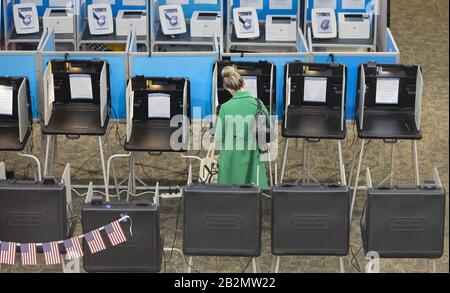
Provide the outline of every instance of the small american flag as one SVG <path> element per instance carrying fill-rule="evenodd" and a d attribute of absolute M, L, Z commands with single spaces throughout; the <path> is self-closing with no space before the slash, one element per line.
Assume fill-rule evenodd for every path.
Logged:
<path fill-rule="evenodd" d="M 103 250 L 107 248 L 106 247 L 104 242 L 101 236 L 99 229 L 97 229 L 92 231 L 85 234 L 85 239 L 89 248 L 92 254 Z"/>
<path fill-rule="evenodd" d="M 73 259 L 84 256 L 83 255 L 83 250 L 82 252 L 81 242 L 79 237 L 74 237 L 70 239 L 68 239 L 63 241 L 66 251 L 68 259 Z"/>
<path fill-rule="evenodd" d="M 110 224 L 106 225 L 104 228 L 107 235 L 112 245 L 113 246 L 117 245 L 126 241 L 127 240 L 124 234 L 119 221 L 116 220 Z"/>
<path fill-rule="evenodd" d="M 16 244 L 17 243 L 12 242 L 8 242 L 2 241 L 0 247 L 0 263 L 13 265 L 15 264 Z"/>
<path fill-rule="evenodd" d="M 26 266 L 35 265 L 36 265 L 37 261 L 36 260 L 36 244 L 34 243 L 27 243 L 25 244 L 20 244 L 21 257 L 22 265 Z"/>
<path fill-rule="evenodd" d="M 43 243 L 43 250 L 45 259 L 45 263 L 48 265 L 60 264 L 60 255 L 59 251 L 58 242 L 56 241 L 52 241 L 54 242 Z"/>

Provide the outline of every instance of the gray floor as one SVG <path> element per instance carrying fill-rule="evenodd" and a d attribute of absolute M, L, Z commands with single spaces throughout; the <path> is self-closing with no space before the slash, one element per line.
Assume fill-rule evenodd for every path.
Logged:
<path fill-rule="evenodd" d="M 448 154 L 449 150 L 449 108 L 448 27 L 449 29 L 448 1 L 440 0 L 396 0 L 392 2 L 391 21 L 391 29 L 401 52 L 401 63 L 416 63 L 422 65 L 425 85 L 423 100 L 422 125 L 424 138 L 419 142 L 420 176 L 422 180 L 430 178 L 432 167 L 438 167 L 443 185 L 448 190 L 449 184 Z M 85 183 L 91 180 L 101 183 L 100 161 L 96 155 L 98 148 L 96 139 L 84 138 L 79 141 L 60 139 L 59 157 L 53 173 L 60 177 L 63 167 L 67 161 L 72 164 L 72 175 L 75 182 Z M 148 155 L 140 161 L 143 165 L 137 168 L 139 175 L 150 184 L 158 180 L 162 185 L 184 184 L 187 165 L 176 155 L 165 155 L 158 157 Z M 281 269 L 284 272 L 339 272 L 339 258 L 328 257 L 283 257 Z M 335 174 L 338 169 L 335 143 L 323 142 L 315 147 L 312 160 L 315 166 L 313 174 L 318 180 L 324 180 Z M 248 262 L 248 258 L 210 257 L 195 257 L 194 267 L 203 272 L 241 272 Z M 389 149 L 381 143 L 373 141 L 368 147 L 363 164 L 370 167 L 376 182 L 384 178 L 388 171 Z M 411 150 L 409 142 L 401 142 L 397 150 L 395 181 L 400 184 L 412 182 Z M 161 209 L 161 220 L 163 232 L 166 238 L 166 246 L 171 246 L 175 230 L 176 215 L 178 199 L 162 200 Z M 382 260 L 381 267 L 382 272 L 430 272 L 429 261 L 408 259 L 406 260 Z M 263 254 L 259 259 L 262 272 L 269 272 L 271 263 L 269 225 L 270 215 L 270 205 L 268 199 L 264 199 L 263 246 Z M 363 193 L 358 193 L 351 235 L 351 248 L 355 253 L 361 246 L 359 226 L 363 203 Z M 301 162 L 302 144 L 291 144 L 287 179 L 294 182 L 299 177 L 298 166 Z M 5 161 L 9 169 L 16 170 L 17 176 L 22 177 L 30 175 L 26 162 L 12 153 L 0 154 L 0 160 Z M 447 199 L 445 239 L 445 254 L 436 263 L 438 272 L 449 272 L 448 221 L 448 201 Z M 25 272 L 52 271 L 61 271 L 59 266 L 40 266 L 33 268 L 24 268 L 18 265 L 13 267 L 3 266 L 2 271 Z M 167 272 L 181 272 L 185 261 L 175 253 L 167 265 Z M 347 164 L 351 161 L 353 134 L 350 127 L 348 138 L 343 144 L 344 154 Z M 112 127 L 110 135 L 114 152 L 122 152 L 116 136 L 116 129 Z M 34 140 L 34 153 L 42 154 L 39 142 L 39 127 L 35 126 Z M 345 258 L 346 272 L 358 272 L 351 262 L 351 255 Z M 117 167 L 119 175 L 122 179 L 127 169 L 126 162 L 120 162 Z M 356 258 L 362 270 L 366 264 L 362 251 Z M 179 222 L 176 247 L 181 247 L 181 231 L 182 223 Z M 75 198 L 75 212 L 79 213 L 83 198 Z M 126 131 L 121 124 L 118 131 L 122 138 Z"/>

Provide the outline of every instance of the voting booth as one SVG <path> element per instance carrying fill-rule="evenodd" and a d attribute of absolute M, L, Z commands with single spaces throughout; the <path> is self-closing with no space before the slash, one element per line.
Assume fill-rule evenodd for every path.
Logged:
<path fill-rule="evenodd" d="M 274 64 L 267 62 L 234 62 L 226 60 L 217 62 L 214 66 L 213 87 L 213 112 L 218 115 L 219 111 L 221 105 L 229 100 L 232 96 L 223 86 L 223 78 L 221 74 L 222 70 L 227 66 L 236 66 L 238 71 L 244 79 L 245 88 L 251 95 L 260 99 L 270 113 L 275 113 L 276 107 L 275 101 L 276 83 L 276 68 Z"/>
<path fill-rule="evenodd" d="M 150 0 L 151 6 L 151 52 L 185 52 L 214 51 L 216 46 L 222 46 L 223 40 L 223 1 L 214 0 L 206 1 L 186 0 L 179 1 L 157 0 Z"/>
<path fill-rule="evenodd" d="M 411 141 L 414 172 L 414 182 L 419 186 L 419 172 L 417 148 L 417 140 L 421 140 L 421 106 L 423 87 L 423 80 L 422 71 L 419 65 L 389 64 L 372 63 L 360 64 L 358 85 L 358 110 L 356 120 L 357 131 L 361 144 L 356 143 L 350 175 L 351 180 L 354 167 L 357 163 L 355 186 L 353 193 L 351 213 L 353 209 L 359 182 L 359 175 L 363 157 L 363 153 L 366 141 L 370 139 L 378 139 L 391 146 L 390 174 L 382 182 L 389 180 L 391 187 L 394 183 L 395 146 L 398 140 L 407 140 Z M 358 162 L 356 157 L 359 152 Z"/>
<path fill-rule="evenodd" d="M 31 132 L 32 126 L 32 121 L 30 92 L 29 81 L 24 77 L 0 77 L 0 151 L 20 151 L 24 150 Z"/>
<path fill-rule="evenodd" d="M 145 0 L 133 0 L 129 1 L 123 0 L 104 2 L 92 0 L 85 0 L 80 7 L 78 42 L 81 50 L 86 51 L 126 51 L 126 46 L 129 41 L 128 37 L 131 31 L 135 31 L 137 45 L 140 51 L 147 51 L 149 44 L 149 1 Z"/>
<path fill-rule="evenodd" d="M 198 183 L 186 185 L 183 189 L 184 206 L 183 251 L 185 255 L 194 256 L 249 256 L 256 257 L 260 255 L 261 251 L 262 211 L 261 192 L 259 187 L 250 185 L 221 185 Z M 253 257 L 253 267 L 255 272 L 257 266 Z M 192 265 L 192 256 L 189 260 L 190 268 Z"/>
<path fill-rule="evenodd" d="M 297 52 L 297 43 L 301 37 L 299 32 L 304 20 L 306 6 L 304 1 L 288 0 L 262 0 L 258 1 L 240 0 L 227 0 L 227 9 L 226 32 L 226 40 L 225 52 L 265 53 L 282 52 Z"/>
<path fill-rule="evenodd" d="M 9 1 L 3 0 L 3 26 L 5 43 L 5 47 L 23 50 L 36 50 L 42 38 L 45 30 L 54 30 L 57 43 L 61 46 L 62 50 L 76 50 L 77 46 L 77 12 L 80 4 L 79 0 L 70 1 L 68 0 L 45 0 L 36 2 L 13 0 Z"/>
<path fill-rule="evenodd" d="M 366 171 L 366 185 L 365 204 L 361 224 L 362 239 L 365 253 L 376 252 L 382 258 L 429 258 L 433 259 L 440 258 L 443 253 L 445 216 L 445 191 L 441 183 L 437 169 L 433 170 L 432 179 L 425 181 L 422 185 L 399 186 L 373 186 L 369 167 Z"/>

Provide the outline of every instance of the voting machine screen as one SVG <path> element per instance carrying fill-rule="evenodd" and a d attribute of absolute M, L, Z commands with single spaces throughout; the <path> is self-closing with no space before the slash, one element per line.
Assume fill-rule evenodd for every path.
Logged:
<path fill-rule="evenodd" d="M 345 90 L 344 81 L 345 72 L 346 68 L 342 65 L 338 64 L 314 63 L 308 63 L 294 62 L 286 65 L 285 73 L 288 69 L 287 78 L 290 78 L 290 101 L 286 104 L 299 107 L 306 106 L 318 106 L 339 109 L 343 106 L 342 95 Z"/>
<path fill-rule="evenodd" d="M 414 111 L 415 107 L 416 99 L 417 75 L 418 77 L 419 66 L 415 65 L 381 64 L 373 64 L 369 63 L 362 66 L 365 76 L 365 93 L 364 106 L 366 110 L 374 109 L 397 110 Z M 361 71 L 359 75 L 359 79 L 361 75 Z"/>
<path fill-rule="evenodd" d="M 183 78 L 151 78 L 140 76 L 132 78 L 132 88 L 134 92 L 133 115 L 133 120 L 136 121 L 157 120 L 158 119 L 169 120 L 177 115 L 183 115 L 185 112 L 189 118 L 190 116 L 190 96 L 189 81 Z M 186 93 L 186 105 L 184 100 L 185 95 L 184 91 L 186 82 L 187 82 Z M 186 113 L 184 110 L 185 104 L 186 106 Z"/>
<path fill-rule="evenodd" d="M 54 83 L 54 91 L 55 103 L 59 104 L 76 103 L 90 103 L 98 105 L 100 104 L 100 93 L 101 73 L 105 61 L 95 60 L 51 60 Z M 108 63 L 106 63 L 107 69 L 107 74 L 109 77 L 109 70 Z M 108 89 L 107 94 L 109 102 L 110 100 L 110 93 Z M 109 90 L 109 78 L 107 78 L 107 87 Z"/>
<path fill-rule="evenodd" d="M 237 66 L 238 71 L 244 79 L 244 88 L 253 95 L 261 100 L 269 111 L 271 113 L 275 113 L 275 89 L 276 91 L 275 82 L 276 78 L 275 67 L 272 63 L 266 62 L 238 62 L 222 61 L 217 63 L 217 96 L 216 107 L 217 107 L 226 102 L 233 96 L 223 87 L 223 79 L 221 73 L 223 69 L 227 66 L 233 65 Z"/>

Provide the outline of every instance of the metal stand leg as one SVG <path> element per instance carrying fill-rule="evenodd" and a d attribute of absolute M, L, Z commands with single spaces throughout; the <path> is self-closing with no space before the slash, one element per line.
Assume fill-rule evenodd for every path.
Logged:
<path fill-rule="evenodd" d="M 44 165 L 44 175 L 49 175 L 48 172 L 49 156 L 51 140 L 51 136 L 46 136 L 45 152 Z"/>
<path fill-rule="evenodd" d="M 412 145 L 413 161 L 414 171 L 414 175 L 415 183 L 417 186 L 420 185 L 419 168 L 418 158 L 417 147 L 417 141 L 415 140 L 410 142 L 413 144 Z"/>
<path fill-rule="evenodd" d="M 432 259 L 432 271 L 433 273 L 437 273 L 436 262 L 436 260 L 434 259 Z"/>
<path fill-rule="evenodd" d="M 116 188 L 116 194 L 119 194 L 119 187 L 115 170 L 115 165 L 112 165 L 112 170 L 114 183 Z M 109 136 L 107 136 L 106 139 L 107 146 L 108 148 L 109 156 L 111 156 L 113 155 L 111 146 Z M 109 181 L 108 179 L 108 183 L 109 185 Z M 108 178 L 109 180 L 109 177 Z"/>
<path fill-rule="evenodd" d="M 352 219 L 352 217 L 355 203 L 356 199 L 356 195 L 358 190 L 359 178 L 362 161 L 363 157 L 364 149 L 365 139 L 362 139 L 359 157 L 358 165 L 356 173 L 355 185 L 354 186 L 353 194 L 350 212 L 350 222 Z"/>
<path fill-rule="evenodd" d="M 390 187 L 392 188 L 394 184 L 394 164 L 395 146 L 396 143 L 392 143 L 391 148 L 391 156 L 390 173 Z"/>
<path fill-rule="evenodd" d="M 285 138 L 284 149 L 283 157 L 282 168 L 280 176 L 280 183 L 283 183 L 284 176 L 286 164 L 287 157 L 288 151 L 289 139 L 287 138 Z"/>
<path fill-rule="evenodd" d="M 253 260 L 252 261 L 253 273 L 258 273 L 260 272 L 258 266 L 257 259 L 255 257 L 251 259 Z"/>
<path fill-rule="evenodd" d="M 102 141 L 102 139 L 99 135 L 98 139 L 99 143 L 100 156 L 101 160 L 101 164 L 102 168 L 103 176 L 105 191 L 108 195 L 109 191 L 109 185 L 107 175 L 105 163 L 103 148 Z"/>
<path fill-rule="evenodd" d="M 276 256 L 275 259 L 273 266 L 273 270 L 271 270 L 275 273 L 279 273 L 280 263 L 281 256 L 280 258 L 280 256 Z"/>
<path fill-rule="evenodd" d="M 193 259 L 191 255 L 188 259 L 188 268 L 187 273 L 191 273 L 191 269 L 193 264 Z"/>
<path fill-rule="evenodd" d="M 344 258 L 342 257 L 339 258 L 340 266 L 340 271 L 341 273 L 345 273 Z"/>
<path fill-rule="evenodd" d="M 302 165 L 302 179 L 303 183 L 306 183 L 306 179 L 307 175 L 306 176 L 307 162 L 307 143 L 305 139 L 304 138 L 302 142 L 303 144 L 303 151 L 302 149 L 303 154 Z"/>
<path fill-rule="evenodd" d="M 51 154 L 51 159 L 49 167 L 49 175 L 51 175 L 53 174 L 53 170 L 54 164 L 57 158 L 57 135 L 53 135 L 52 137 L 53 143 L 52 141 L 53 148 Z"/>

